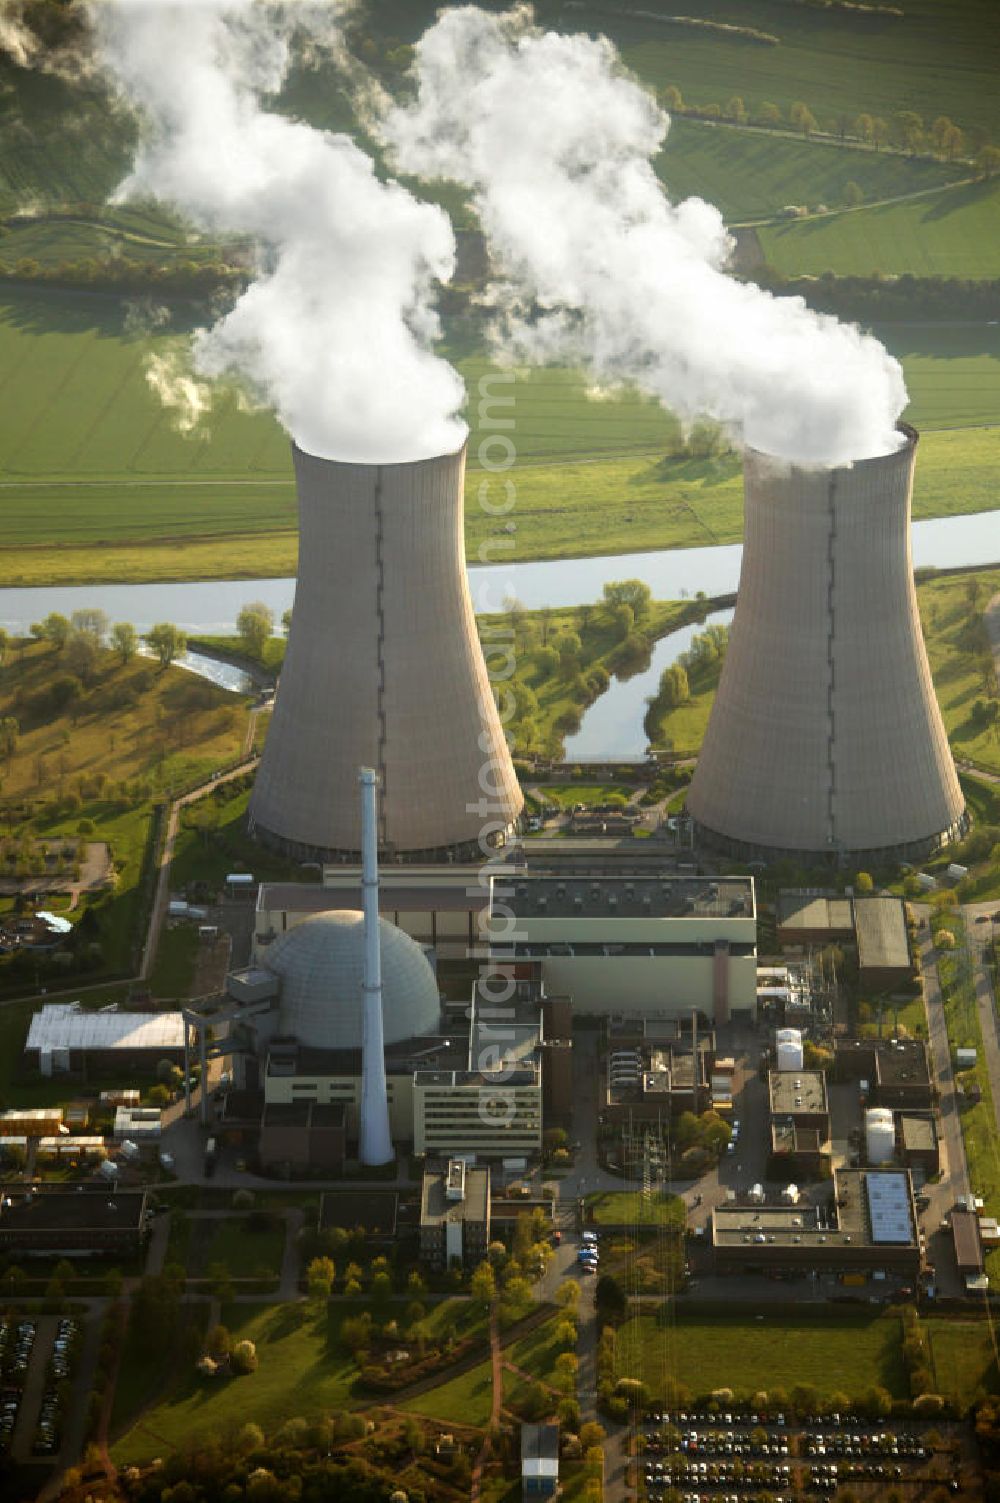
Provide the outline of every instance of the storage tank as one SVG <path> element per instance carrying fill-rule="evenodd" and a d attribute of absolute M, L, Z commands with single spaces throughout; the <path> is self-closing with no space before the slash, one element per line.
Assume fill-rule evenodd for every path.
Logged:
<path fill-rule="evenodd" d="M 895 1153 L 895 1133 L 893 1112 L 886 1108 L 869 1108 L 865 1114 L 865 1125 L 867 1160 L 870 1165 L 882 1165 L 892 1161 Z"/>
<path fill-rule="evenodd" d="M 781 1029 L 776 1032 L 776 1045 L 777 1067 L 778 1071 L 801 1071 L 804 1067 L 804 1051 L 801 1031 L 796 1029 Z"/>
<path fill-rule="evenodd" d="M 919 619 L 910 548 L 912 480 L 918 434 L 901 424 L 902 444 L 892 453 L 837 468 L 801 467 L 751 449 L 744 454 L 745 530 L 740 583 L 728 651 L 686 804 L 705 840 L 742 859 L 785 855 L 809 862 L 860 858 L 913 859 L 933 850 L 966 829 L 965 805 L 933 686 Z"/>

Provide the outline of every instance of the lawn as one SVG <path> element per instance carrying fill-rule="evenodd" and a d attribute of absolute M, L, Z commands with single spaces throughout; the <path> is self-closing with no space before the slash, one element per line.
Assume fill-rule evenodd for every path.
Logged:
<path fill-rule="evenodd" d="M 566 784 L 561 783 L 557 785 L 549 784 L 539 784 L 539 788 L 547 802 L 565 810 L 571 809 L 578 803 L 588 806 L 606 802 L 609 797 L 620 796 L 629 799 L 636 792 L 635 788 L 624 784 L 610 783 L 586 784 L 582 783 Z"/>
<path fill-rule="evenodd" d="M 956 1396 L 963 1405 L 972 1402 L 980 1389 L 998 1392 L 998 1374 L 993 1334 L 988 1320 L 956 1320 L 929 1315 L 921 1317 L 921 1325 L 929 1341 L 936 1391 Z"/>
<path fill-rule="evenodd" d="M 185 1373 L 112 1447 L 113 1460 L 121 1466 L 212 1435 L 224 1435 L 247 1422 L 257 1422 L 268 1434 L 294 1415 L 310 1416 L 353 1404 L 352 1389 L 357 1370 L 353 1358 L 339 1343 L 338 1330 L 344 1310 L 332 1305 L 330 1319 L 304 1305 L 242 1303 L 223 1306 L 222 1321 L 237 1339 L 250 1339 L 257 1345 L 258 1371 L 246 1377 L 217 1381 L 203 1380 L 192 1370 Z"/>
<path fill-rule="evenodd" d="M 993 179 L 931 192 L 919 198 L 893 204 L 873 205 L 759 228 L 757 234 L 767 262 L 787 275 L 833 273 L 841 275 L 892 275 L 943 276 L 976 279 L 1000 277 L 1000 180 Z"/>
<path fill-rule="evenodd" d="M 232 1278 L 274 1276 L 280 1273 L 285 1248 L 287 1227 L 282 1219 L 274 1225 L 256 1227 L 251 1219 L 241 1216 L 228 1216 L 223 1219 L 193 1223 L 195 1247 L 193 1259 L 199 1274 L 204 1275 L 214 1263 L 223 1263 Z"/>
<path fill-rule="evenodd" d="M 977 721 L 972 713 L 977 699 L 989 700 L 993 674 L 991 656 L 982 613 L 993 594 L 1000 590 L 1000 570 L 922 581 L 918 588 L 918 601 L 936 693 L 952 748 L 956 754 L 1000 773 L 1000 748 L 990 725 Z"/>
<path fill-rule="evenodd" d="M 233 393 L 221 392 L 204 433 L 181 436 L 142 378 L 146 353 L 164 349 L 187 325 L 148 340 L 125 333 L 123 303 L 104 297 L 10 290 L 0 302 L 0 477 L 5 525 L 0 554 L 0 584 L 250 576 L 295 572 L 295 503 L 287 441 L 270 414 L 240 411 Z M 741 480 L 736 457 L 705 461 L 679 451 L 677 425 L 654 404 L 628 394 L 591 401 L 584 380 L 564 370 L 519 373 L 511 388 L 517 452 L 517 558 L 521 560 L 736 541 L 741 530 Z M 1000 401 L 1000 341 L 996 332 L 904 328 L 888 331 L 914 388 L 911 416 L 923 429 L 991 421 Z M 972 428 L 962 434 L 923 434 L 914 505 L 918 517 L 986 509 L 996 502 L 993 479 L 1000 454 L 1000 429 Z M 465 353 L 457 360 L 473 393 L 466 548 L 472 558 L 497 529 L 477 501 L 482 474 L 475 468 L 480 378 L 488 369 L 481 355 Z"/>
<path fill-rule="evenodd" d="M 596 1225 L 620 1225 L 643 1224 L 665 1226 L 683 1226 L 685 1219 L 683 1203 L 678 1197 L 664 1193 L 647 1202 L 640 1192 L 610 1191 L 587 1195 L 586 1200 L 589 1218 Z"/>
<path fill-rule="evenodd" d="M 741 1395 L 808 1384 L 826 1393 L 844 1392 L 852 1396 L 877 1383 L 896 1397 L 907 1396 L 908 1384 L 902 1360 L 900 1319 L 896 1314 L 869 1315 L 844 1308 L 832 1318 L 769 1309 L 762 1318 L 743 1314 L 689 1315 L 678 1308 L 675 1321 L 665 1331 L 654 1316 L 633 1317 L 618 1332 L 618 1375 L 643 1378 L 655 1396 L 662 1380 L 665 1352 L 673 1376 L 697 1396 L 726 1385 Z"/>
<path fill-rule="evenodd" d="M 808 140 L 790 135 L 776 136 L 720 123 L 703 122 L 678 116 L 673 120 L 664 151 L 657 160 L 657 169 L 673 199 L 699 195 L 718 207 L 729 224 L 774 217 L 785 205 L 843 205 L 847 183 L 855 183 L 869 202 L 942 186 L 970 172 L 966 164 L 951 164 L 843 146 L 839 142 Z"/>
<path fill-rule="evenodd" d="M 183 1000 L 190 999 L 199 944 L 198 929 L 194 923 L 179 922 L 172 925 L 168 924 L 163 927 L 149 979 L 151 994 L 158 999 Z"/>
<path fill-rule="evenodd" d="M 486 1360 L 477 1364 L 468 1371 L 400 1404 L 401 1409 L 423 1415 L 445 1423 L 453 1423 L 484 1428 L 489 1424 L 492 1400 L 492 1372 L 490 1360 Z"/>

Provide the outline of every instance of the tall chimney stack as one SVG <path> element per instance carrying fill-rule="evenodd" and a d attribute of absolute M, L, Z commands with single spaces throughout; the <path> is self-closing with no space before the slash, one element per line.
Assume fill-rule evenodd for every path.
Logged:
<path fill-rule="evenodd" d="M 359 1157 L 362 1165 L 377 1166 L 390 1162 L 394 1157 L 390 1132 L 385 1067 L 379 921 L 379 884 L 377 854 L 377 773 L 369 768 L 360 768 L 358 778 L 362 791 L 362 885 L 365 940 L 365 956 L 363 988 L 362 1083 L 359 1135 Z"/>

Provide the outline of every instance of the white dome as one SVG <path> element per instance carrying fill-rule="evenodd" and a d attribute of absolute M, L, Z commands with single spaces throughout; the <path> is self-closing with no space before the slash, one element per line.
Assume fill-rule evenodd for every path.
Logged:
<path fill-rule="evenodd" d="M 281 979 L 280 1030 L 297 1038 L 302 1044 L 323 1049 L 360 1048 L 362 1043 L 362 991 L 364 968 L 364 920 L 361 911 L 339 910 L 316 914 L 275 940 L 260 956 L 260 962 Z M 420 946 L 399 928 L 381 917 L 379 921 L 382 972 L 384 1041 L 389 1044 L 433 1032 L 439 1025 L 440 999 L 434 970 Z"/>

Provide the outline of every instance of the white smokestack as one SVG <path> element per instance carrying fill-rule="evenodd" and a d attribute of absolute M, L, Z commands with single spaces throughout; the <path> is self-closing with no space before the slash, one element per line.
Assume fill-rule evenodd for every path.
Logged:
<path fill-rule="evenodd" d="M 362 1085 L 359 1139 L 359 1157 L 362 1165 L 377 1166 L 390 1162 L 394 1158 L 389 1122 L 384 1048 L 379 920 L 379 883 L 377 857 L 377 772 L 363 767 L 357 775 L 362 791 L 362 884 L 365 937 L 362 1062 Z"/>
<path fill-rule="evenodd" d="M 336 45 L 335 20 L 349 0 L 326 5 L 258 5 L 252 0 L 95 0 L 88 6 L 98 60 L 141 116 L 140 145 L 132 171 L 117 196 L 152 195 L 172 204 L 203 230 L 249 236 L 258 248 L 256 277 L 225 315 L 193 337 L 194 374 L 208 378 L 235 376 L 270 407 L 303 450 L 320 457 L 369 463 L 422 459 L 461 448 L 467 427 L 457 415 L 466 398 L 460 376 L 432 350 L 440 332 L 434 301 L 437 284 L 451 279 L 456 247 L 450 220 L 440 207 L 421 202 L 398 183 L 380 181 L 371 160 L 348 136 L 320 130 L 265 106 L 283 87 L 299 36 Z M 175 385 L 177 400 L 192 413 L 191 391 Z"/>
<path fill-rule="evenodd" d="M 670 122 L 651 95 L 625 72 L 610 41 L 539 32 L 526 5 L 500 16 L 469 6 L 444 12 L 416 46 L 416 99 L 387 111 L 381 130 L 401 170 L 428 179 L 450 179 L 468 187 L 503 281 L 496 292 L 510 349 L 527 360 L 585 364 L 601 382 L 631 381 L 686 420 L 707 416 L 722 422 L 735 440 L 802 464 L 838 465 L 892 452 L 900 446 L 894 425 L 907 401 L 901 368 L 876 340 L 829 316 L 813 313 L 799 298 L 778 298 L 725 274 L 733 244 L 718 211 L 697 197 L 671 205 L 651 163 L 663 144 Z"/>

